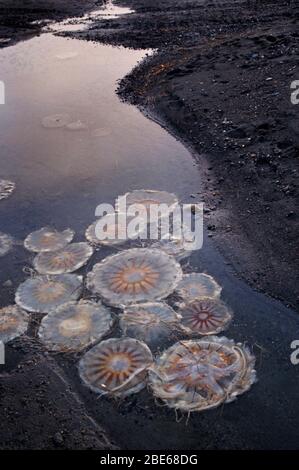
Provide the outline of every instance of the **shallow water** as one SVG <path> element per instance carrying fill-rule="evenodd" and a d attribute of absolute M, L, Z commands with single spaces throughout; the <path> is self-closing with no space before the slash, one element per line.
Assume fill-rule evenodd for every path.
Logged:
<path fill-rule="evenodd" d="M 135 108 L 121 102 L 115 93 L 117 82 L 145 55 L 146 51 L 134 51 L 45 35 L 0 51 L 0 79 L 6 83 L 6 105 L 0 107 L 1 177 L 17 182 L 16 191 L 10 199 L 0 202 L 0 229 L 22 241 L 28 233 L 45 225 L 53 225 L 59 229 L 70 227 L 77 231 L 77 240 L 83 239 L 85 229 L 94 219 L 95 207 L 102 202 L 112 202 L 117 195 L 138 188 L 150 188 L 175 192 L 186 203 L 192 194 L 200 191 L 200 168 L 195 166 L 191 155 L 186 148 L 158 125 L 147 119 Z M 235 313 L 234 321 L 225 335 L 252 345 L 258 358 L 257 367 L 259 383 L 235 403 L 207 413 L 193 415 L 187 429 L 184 423 L 176 423 L 173 412 L 164 408 L 157 408 L 150 395 L 145 392 L 118 406 L 114 401 L 99 400 L 80 383 L 75 364 L 70 364 L 63 358 L 62 363 L 72 382 L 85 401 L 89 411 L 111 434 L 123 448 L 164 449 L 236 448 L 240 447 L 273 448 L 294 448 L 298 443 L 299 410 L 298 391 L 299 368 L 290 363 L 290 342 L 299 338 L 299 317 L 281 304 L 255 292 L 233 274 L 215 248 L 210 240 L 206 239 L 202 250 L 191 256 L 192 269 L 212 274 L 223 287 L 223 296 Z M 20 280 L 26 277 L 22 270 L 30 261 L 30 255 L 17 246 L 14 252 L 1 259 L 1 283 L 9 279 L 13 279 L 14 289 L 1 289 L 1 301 L 3 305 L 12 302 L 15 288 Z M 87 127 L 81 130 L 51 129 L 42 126 L 42 119 L 53 114 L 69 114 L 71 122 L 81 121 Z"/>

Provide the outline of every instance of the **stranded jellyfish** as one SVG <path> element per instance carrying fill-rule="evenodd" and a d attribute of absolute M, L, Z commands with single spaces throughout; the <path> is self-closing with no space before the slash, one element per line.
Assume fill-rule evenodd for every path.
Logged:
<path fill-rule="evenodd" d="M 222 289 L 212 277 L 206 274 L 202 273 L 193 273 L 184 275 L 177 288 L 176 291 L 181 298 L 186 301 L 191 301 L 198 298 L 207 297 L 219 297 L 221 293 Z"/>
<path fill-rule="evenodd" d="M 39 337 L 46 345 L 48 349 L 55 351 L 79 351 L 91 345 L 100 340 L 111 330 L 113 323 L 111 313 L 108 308 L 99 303 L 83 300 L 76 302 L 69 302 L 62 305 L 51 311 L 43 318 L 39 332 Z"/>
<path fill-rule="evenodd" d="M 179 311 L 181 318 L 181 326 L 184 331 L 189 334 L 196 334 L 205 335 L 216 334 L 225 329 L 232 318 L 232 313 L 224 303 L 218 299 L 208 298 L 202 298 L 181 304 Z"/>
<path fill-rule="evenodd" d="M 39 313 L 47 313 L 51 310 L 63 304 L 72 300 L 76 300 L 80 297 L 82 290 L 82 277 L 65 273 L 64 275 L 52 276 L 39 276 L 27 280 L 18 287 L 15 300 L 18 305 L 26 310 Z"/>
<path fill-rule="evenodd" d="M 153 249 L 134 248 L 106 258 L 101 262 L 95 265 L 92 272 L 89 273 L 87 279 L 87 287 L 94 293 L 101 295 L 104 300 L 109 304 L 115 306 L 124 306 L 130 304 L 154 300 L 160 300 L 166 297 L 173 292 L 182 276 L 182 271 L 180 266 L 174 258 L 159 250 Z"/>
<path fill-rule="evenodd" d="M 97 393 L 110 395 L 118 397 L 124 397 L 138 392 L 144 387 L 148 369 L 152 363 L 152 355 L 147 345 L 135 339 L 129 338 L 113 338 L 103 341 L 94 347 L 84 355 L 79 364 L 79 371 L 81 378 L 87 386 Z"/>
<path fill-rule="evenodd" d="M 192 244 L 183 238 L 183 236 L 176 236 L 173 234 L 169 233 L 156 242 L 152 243 L 152 247 L 160 249 L 170 255 L 173 256 L 179 260 L 185 259 L 187 257 L 191 255 L 192 251 Z"/>
<path fill-rule="evenodd" d="M 165 191 L 147 190 L 135 190 L 124 195 L 119 197 L 116 202 L 116 209 L 119 210 L 119 204 L 121 198 L 126 198 L 126 207 L 137 204 L 144 206 L 148 213 L 149 213 L 151 206 L 155 206 L 163 204 L 167 204 L 170 209 L 172 209 L 178 204 L 178 200 L 176 195 Z M 167 210 L 165 215 L 169 216 Z"/>
<path fill-rule="evenodd" d="M 59 232 L 51 228 L 45 227 L 28 235 L 24 242 L 24 245 L 27 250 L 34 252 L 50 252 L 59 250 L 63 248 L 73 240 L 74 235 L 74 231 L 70 229 L 67 229 L 61 232 Z"/>
<path fill-rule="evenodd" d="M 4 256 L 12 249 L 13 243 L 13 239 L 8 235 L 0 232 L 0 257 L 3 256 Z"/>
<path fill-rule="evenodd" d="M 255 359 L 247 347 L 226 338 L 212 337 L 191 341 L 182 341 L 175 344 L 163 353 L 149 370 L 149 379 L 151 387 L 155 396 L 163 400 L 169 407 L 189 412 L 194 411 L 200 411 L 215 407 L 223 403 L 232 401 L 239 395 L 248 390 L 255 381 L 256 376 L 254 368 Z"/>
<path fill-rule="evenodd" d="M 15 188 L 15 183 L 7 180 L 1 180 L 0 178 L 0 200 L 5 199 L 7 199 L 13 192 Z"/>
<path fill-rule="evenodd" d="M 179 321 L 180 317 L 170 306 L 165 303 L 153 303 L 150 302 L 141 304 L 133 305 L 126 308 L 120 318 L 120 325 L 123 331 L 126 336 L 133 337 L 146 342 L 147 344 L 151 344 L 163 339 L 167 339 L 174 332 L 179 330 Z"/>
<path fill-rule="evenodd" d="M 61 128 L 65 126 L 69 123 L 71 118 L 68 114 L 55 114 L 46 117 L 42 119 L 42 123 L 43 127 L 48 128 Z"/>
<path fill-rule="evenodd" d="M 72 131 L 76 131 L 87 130 L 88 128 L 88 127 L 85 123 L 80 120 L 78 120 L 73 122 L 72 122 L 66 125 L 66 129 Z"/>
<path fill-rule="evenodd" d="M 93 245 L 100 245 L 111 246 L 123 244 L 129 239 L 128 235 L 130 235 L 130 239 L 134 239 L 138 237 L 143 231 L 142 224 L 134 230 L 133 226 L 134 233 L 127 234 L 128 228 L 130 229 L 129 224 L 133 217 L 120 213 L 112 213 L 106 215 L 100 219 L 96 221 L 88 227 L 85 233 L 86 239 Z M 96 229 L 98 223 L 98 229 L 103 232 L 106 238 L 101 239 L 97 237 Z"/>
<path fill-rule="evenodd" d="M 6 343 L 19 336 L 25 333 L 28 327 L 29 317 L 27 313 L 16 305 L 0 308 L 0 342 Z"/>
<path fill-rule="evenodd" d="M 82 242 L 80 243 L 73 243 L 56 252 L 42 252 L 36 256 L 33 262 L 34 268 L 41 274 L 51 274 L 53 275 L 73 272 L 85 265 L 93 253 L 93 249 L 86 243 Z"/>

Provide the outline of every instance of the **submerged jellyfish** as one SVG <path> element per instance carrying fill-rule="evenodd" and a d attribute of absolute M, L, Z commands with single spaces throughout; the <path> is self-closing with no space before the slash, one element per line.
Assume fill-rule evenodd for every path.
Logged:
<path fill-rule="evenodd" d="M 71 119 L 69 115 L 64 113 L 65 114 L 56 114 L 48 116 L 42 119 L 42 123 L 43 127 L 48 128 L 61 128 L 65 126 L 69 123 Z"/>
<path fill-rule="evenodd" d="M 4 256 L 12 249 L 13 245 L 13 238 L 8 235 L 0 232 L 0 256 Z"/>
<path fill-rule="evenodd" d="M 51 311 L 43 318 L 39 332 L 39 337 L 46 345 L 48 349 L 58 351 L 79 351 L 89 346 L 102 339 L 111 330 L 113 323 L 112 315 L 109 309 L 100 303 L 84 300 L 77 302 L 69 302 L 62 305 Z"/>
<path fill-rule="evenodd" d="M 118 397 L 124 397 L 138 392 L 144 387 L 148 369 L 152 363 L 152 355 L 147 345 L 135 339 L 129 338 L 113 338 L 103 341 L 94 347 L 84 355 L 79 364 L 79 371 L 81 378 L 87 386 L 97 393 L 110 395 Z"/>
<path fill-rule="evenodd" d="M 129 224 L 133 217 L 128 216 L 127 214 L 118 213 L 107 214 L 107 215 L 96 221 L 88 227 L 85 233 L 86 239 L 93 245 L 100 245 L 111 246 L 123 244 L 129 240 L 127 230 Z M 130 234 L 130 239 L 137 238 L 143 232 L 143 228 L 141 225 L 134 230 L 134 234 Z M 104 239 L 98 239 L 96 232 L 96 227 L 99 222 L 101 225 L 101 229 L 103 230 L 105 237 Z"/>
<path fill-rule="evenodd" d="M 28 235 L 24 242 L 24 245 L 27 250 L 34 252 L 50 252 L 59 250 L 63 248 L 73 240 L 74 235 L 74 231 L 70 229 L 67 229 L 62 232 L 59 232 L 51 228 L 45 227 Z"/>
<path fill-rule="evenodd" d="M 109 136 L 112 132 L 113 131 L 109 128 L 96 128 L 98 129 L 94 129 L 91 134 L 92 134 L 93 137 L 105 137 Z"/>
<path fill-rule="evenodd" d="M 0 342 L 6 343 L 21 335 L 25 333 L 28 327 L 29 317 L 27 313 L 16 305 L 12 305 L 0 309 Z"/>
<path fill-rule="evenodd" d="M 64 275 L 52 276 L 37 276 L 36 278 L 28 279 L 17 288 L 15 301 L 18 305 L 26 310 L 39 313 L 47 313 L 51 310 L 63 304 L 72 300 L 76 300 L 80 297 L 82 290 L 82 277 L 70 274 L 62 274 Z"/>
<path fill-rule="evenodd" d="M 228 307 L 223 302 L 218 299 L 208 298 L 194 299 L 193 301 L 181 304 L 179 311 L 181 318 L 181 326 L 183 330 L 189 334 L 196 334 L 205 335 L 216 334 L 225 329 L 232 318 L 232 313 Z"/>
<path fill-rule="evenodd" d="M 177 288 L 176 291 L 181 298 L 186 301 L 191 301 L 199 298 L 206 297 L 216 298 L 220 296 L 222 289 L 213 278 L 213 277 L 203 273 L 193 273 L 184 275 Z"/>
<path fill-rule="evenodd" d="M 15 188 L 15 183 L 7 180 L 0 180 L 0 200 L 5 199 L 7 199 L 13 192 Z"/>
<path fill-rule="evenodd" d="M 149 344 L 155 343 L 158 341 L 169 338 L 174 332 L 179 330 L 179 321 L 180 317 L 170 306 L 165 303 L 159 302 L 154 303 L 148 302 L 142 304 L 132 305 L 126 308 L 120 318 L 120 326 L 126 336 L 133 337 L 143 341 Z"/>
<path fill-rule="evenodd" d="M 93 253 L 93 250 L 88 243 L 80 242 L 82 243 L 73 243 L 56 252 L 42 252 L 36 256 L 33 262 L 34 268 L 41 274 L 51 274 L 53 275 L 73 272 L 85 265 Z"/>
<path fill-rule="evenodd" d="M 163 204 L 167 204 L 170 208 L 174 208 L 178 204 L 178 200 L 176 195 L 165 191 L 147 190 L 136 190 L 129 192 L 117 199 L 116 204 L 116 209 L 119 210 L 119 202 L 120 198 L 126 198 L 126 203 L 127 207 L 134 204 L 138 204 L 144 206 L 149 213 L 151 206 L 155 206 Z M 168 210 L 166 214 L 168 217 Z M 163 210 L 162 215 L 163 217 Z"/>
<path fill-rule="evenodd" d="M 66 125 L 66 129 L 71 131 L 75 131 L 86 130 L 88 129 L 88 127 L 85 123 L 80 120 L 78 120 L 73 122 L 72 122 Z"/>
<path fill-rule="evenodd" d="M 100 294 L 107 303 L 114 306 L 123 306 L 136 303 L 163 299 L 173 292 L 182 276 L 182 272 L 181 267 L 174 258 L 159 250 L 155 249 L 142 249 L 136 248 L 123 251 L 123 252 L 116 255 L 110 256 L 94 266 L 93 271 L 88 274 L 87 281 L 87 287 L 94 293 Z"/>
<path fill-rule="evenodd" d="M 223 403 L 232 401 L 239 395 L 247 391 L 256 380 L 256 374 L 254 369 L 255 359 L 247 347 L 226 338 L 212 337 L 191 341 L 182 341 L 177 343 L 164 352 L 149 371 L 149 379 L 152 390 L 155 396 L 163 400 L 169 407 L 189 412 L 194 411 L 200 411 L 215 407 Z"/>

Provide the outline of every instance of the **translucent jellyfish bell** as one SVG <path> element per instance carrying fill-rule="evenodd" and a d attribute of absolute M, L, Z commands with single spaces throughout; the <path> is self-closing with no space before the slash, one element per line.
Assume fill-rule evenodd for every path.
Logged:
<path fill-rule="evenodd" d="M 43 127 L 48 128 L 61 128 L 65 126 L 69 123 L 71 118 L 68 114 L 63 113 L 61 114 L 56 114 L 44 117 L 42 120 L 42 123 Z"/>
<path fill-rule="evenodd" d="M 79 371 L 81 378 L 86 385 L 94 391 L 101 394 L 106 394 L 118 397 L 124 397 L 140 391 L 145 385 L 145 381 L 147 377 L 147 371 L 152 362 L 152 355 L 147 345 L 135 339 L 129 338 L 113 338 L 101 342 L 86 353 L 81 360 L 79 364 Z"/>
<path fill-rule="evenodd" d="M 233 316 L 231 310 L 223 302 L 218 299 L 208 298 L 202 298 L 200 299 L 196 299 L 190 302 L 181 304 L 179 310 L 181 317 L 181 326 L 184 331 L 189 334 L 197 334 L 204 335 L 217 334 L 222 331 L 227 327 Z"/>
<path fill-rule="evenodd" d="M 127 236 L 127 231 L 128 225 L 132 219 L 132 217 L 121 213 L 116 214 L 112 214 L 108 214 L 100 219 L 96 221 L 88 227 L 85 233 L 86 239 L 93 245 L 99 246 L 97 245 L 111 246 L 124 244 L 129 239 Z M 102 239 L 99 239 L 96 234 L 96 226 L 99 221 L 102 226 L 105 233 L 106 238 Z M 137 227 L 136 238 L 143 232 L 143 228 L 140 224 L 140 227 Z"/>
<path fill-rule="evenodd" d="M 10 252 L 13 246 L 13 238 L 8 235 L 0 232 L 0 257 L 3 256 Z"/>
<path fill-rule="evenodd" d="M 167 204 L 171 208 L 175 207 L 178 203 L 178 199 L 176 195 L 165 191 L 146 190 L 140 189 L 142 190 L 136 190 L 127 193 L 123 196 L 121 198 L 125 197 L 127 206 L 128 208 L 130 205 L 137 204 L 142 205 L 149 211 L 151 206 L 163 204 Z M 119 210 L 118 203 L 119 205 L 119 199 L 116 202 L 116 209 Z"/>
<path fill-rule="evenodd" d="M 254 368 L 255 359 L 247 347 L 226 338 L 212 337 L 191 341 L 182 341 L 177 343 L 164 352 L 149 371 L 149 379 L 152 390 L 155 396 L 163 400 L 169 407 L 188 412 L 195 411 L 201 411 L 215 407 L 223 403 L 232 401 L 239 395 L 247 391 L 256 380 L 256 376 Z"/>
<path fill-rule="evenodd" d="M 69 302 L 62 305 L 51 311 L 43 318 L 39 332 L 39 336 L 48 349 L 61 352 L 72 351 L 80 351 L 102 339 L 111 330 L 113 323 L 112 315 L 109 309 L 100 303 L 84 300 L 77 302 Z"/>
<path fill-rule="evenodd" d="M 184 275 L 177 288 L 176 291 L 181 298 L 185 301 L 192 301 L 192 300 L 204 297 L 214 297 L 216 298 L 220 296 L 222 289 L 216 282 L 213 277 L 203 273 L 192 273 Z"/>
<path fill-rule="evenodd" d="M 0 200 L 5 199 L 6 199 L 12 194 L 15 189 L 15 183 L 7 180 L 1 180 L 0 178 Z"/>
<path fill-rule="evenodd" d="M 166 235 L 156 242 L 152 244 L 152 247 L 160 249 L 170 255 L 173 256 L 179 260 L 183 260 L 192 254 L 192 250 L 188 248 L 188 242 L 184 241 L 183 237 L 177 237 L 171 234 Z"/>
<path fill-rule="evenodd" d="M 86 243 L 82 242 L 80 243 L 73 243 L 56 252 L 42 252 L 36 256 L 33 262 L 34 268 L 41 274 L 49 274 L 53 275 L 73 272 L 85 265 L 93 253 L 92 247 Z"/>
<path fill-rule="evenodd" d="M 29 321 L 29 317 L 27 313 L 16 305 L 12 305 L 0 309 L 0 342 L 4 343 L 4 344 L 23 334 L 27 331 Z"/>
<path fill-rule="evenodd" d="M 74 231 L 70 229 L 67 229 L 61 232 L 59 232 L 51 228 L 45 227 L 28 235 L 24 242 L 24 245 L 27 250 L 34 252 L 50 252 L 59 250 L 63 248 L 73 240 L 74 235 Z"/>
<path fill-rule="evenodd" d="M 64 275 L 54 276 L 37 276 L 36 278 L 28 279 L 17 288 L 15 301 L 18 305 L 26 310 L 39 313 L 47 313 L 51 310 L 63 304 L 72 300 L 76 300 L 80 297 L 82 290 L 82 277 L 65 273 Z"/>
<path fill-rule="evenodd" d="M 167 303 L 159 302 L 153 303 L 149 302 L 147 303 L 131 305 L 125 309 L 123 314 L 120 315 L 120 326 L 125 336 L 133 337 L 143 341 L 148 344 L 154 344 L 161 340 L 169 338 L 174 332 L 179 330 L 179 321 L 180 317 Z"/>
<path fill-rule="evenodd" d="M 115 306 L 123 306 L 136 303 L 163 299 L 173 292 L 182 276 L 182 272 L 181 267 L 174 258 L 159 250 L 153 249 L 137 249 L 126 250 L 121 253 L 106 258 L 101 262 L 95 265 L 92 272 L 89 273 L 87 279 L 87 286 L 89 290 L 100 295 L 108 304 Z"/>

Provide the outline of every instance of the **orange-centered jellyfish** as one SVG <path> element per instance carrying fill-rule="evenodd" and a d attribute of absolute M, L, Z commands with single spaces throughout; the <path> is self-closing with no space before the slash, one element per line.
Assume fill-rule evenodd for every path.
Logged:
<path fill-rule="evenodd" d="M 124 397 L 131 394 L 136 393 L 144 387 L 147 376 L 147 371 L 152 362 L 152 355 L 147 345 L 135 339 L 129 338 L 114 338 L 103 341 L 95 346 L 84 355 L 79 364 L 79 372 L 82 379 L 87 386 L 97 393 L 120 397 Z"/>
<path fill-rule="evenodd" d="M 76 300 L 80 297 L 82 290 L 82 277 L 70 274 L 63 274 L 65 275 L 51 276 L 39 276 L 27 280 L 17 288 L 15 300 L 18 305 L 26 310 L 39 313 L 47 313 L 51 310 L 71 300 Z"/>
<path fill-rule="evenodd" d="M 108 304 L 116 306 L 124 306 L 129 304 L 162 299 L 172 293 L 180 280 L 182 276 L 182 271 L 180 266 L 174 258 L 159 250 L 155 249 L 147 249 L 137 248 L 124 251 L 121 253 L 108 257 L 101 262 L 95 265 L 92 272 L 88 274 L 87 281 L 87 286 L 91 291 L 100 295 Z"/>
<path fill-rule="evenodd" d="M 176 291 L 181 298 L 185 301 L 190 301 L 204 297 L 214 297 L 216 298 L 220 296 L 222 289 L 214 279 L 212 276 L 202 273 L 192 273 L 184 275 L 182 279 L 177 287 Z"/>
<path fill-rule="evenodd" d="M 59 251 L 51 252 L 43 252 L 38 254 L 35 258 L 33 264 L 35 269 L 41 274 L 49 274 L 53 275 L 73 272 L 85 265 L 93 253 L 92 247 L 87 243 L 82 242 L 80 243 L 75 243 L 68 245 Z"/>
<path fill-rule="evenodd" d="M 67 229 L 61 232 L 51 228 L 44 227 L 28 235 L 24 242 L 24 245 L 27 250 L 34 252 L 50 252 L 59 250 L 63 248 L 70 243 L 73 239 L 74 235 L 74 231 L 70 229 Z"/>

